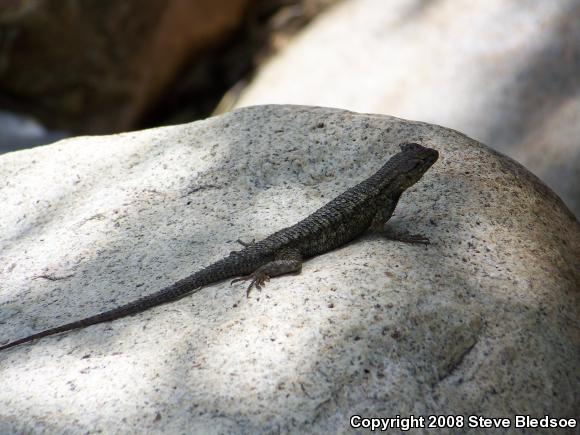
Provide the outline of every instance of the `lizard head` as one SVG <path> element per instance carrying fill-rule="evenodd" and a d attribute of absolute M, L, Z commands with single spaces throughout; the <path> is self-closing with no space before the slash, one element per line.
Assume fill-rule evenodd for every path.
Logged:
<path fill-rule="evenodd" d="M 425 147 L 416 143 L 404 143 L 400 145 L 401 151 L 390 159 L 385 166 L 390 168 L 385 172 L 387 184 L 392 188 L 401 192 L 408 188 L 420 180 L 424 173 L 437 161 L 439 154 L 437 150 Z M 387 174 L 391 175 L 390 178 Z"/>

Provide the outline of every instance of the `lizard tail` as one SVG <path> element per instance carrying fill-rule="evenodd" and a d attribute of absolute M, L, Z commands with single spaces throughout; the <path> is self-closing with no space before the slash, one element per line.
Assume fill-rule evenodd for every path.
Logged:
<path fill-rule="evenodd" d="M 165 288 L 150 295 L 143 297 L 125 305 L 112 309 L 90 317 L 45 330 L 0 346 L 0 351 L 45 337 L 80 328 L 96 324 L 114 320 L 141 312 L 152 307 L 177 300 L 201 288 L 203 286 L 227 278 L 237 275 L 229 270 L 228 264 L 223 259 L 200 271 Z"/>

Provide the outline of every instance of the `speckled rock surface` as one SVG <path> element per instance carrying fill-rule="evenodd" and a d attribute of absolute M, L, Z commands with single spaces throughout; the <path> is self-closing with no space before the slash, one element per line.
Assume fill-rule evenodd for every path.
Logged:
<path fill-rule="evenodd" d="M 341 3 L 320 16 L 260 72 L 241 98 L 237 107 L 260 104 L 302 104 L 335 107 L 356 111 L 380 113 L 437 124 L 456 129 L 514 158 L 535 173 L 558 193 L 576 215 L 580 217 L 580 46 L 580 2 L 576 0 L 541 1 L 531 0 L 443 0 L 433 1 L 411 0 L 350 0 Z"/>
<path fill-rule="evenodd" d="M 173 433 L 348 432 L 350 415 L 389 417 L 431 414 L 573 416 L 580 407 L 580 224 L 554 194 L 520 165 L 451 129 L 378 115 L 366 115 L 330 109 L 292 106 L 267 106 L 244 109 L 202 122 L 114 136 L 77 138 L 0 157 L 2 218 L 0 233 L 0 340 L 8 340 L 110 308 L 166 286 L 238 248 L 234 240 L 259 238 L 301 219 L 350 186 L 372 174 L 405 141 L 416 141 L 439 150 L 441 157 L 421 181 L 402 197 L 391 226 L 428 235 L 433 243 L 429 247 L 407 245 L 371 236 L 305 263 L 301 275 L 276 278 L 246 300 L 243 286 L 221 282 L 183 299 L 128 318 L 47 339 L 0 353 L 0 433 Z"/>

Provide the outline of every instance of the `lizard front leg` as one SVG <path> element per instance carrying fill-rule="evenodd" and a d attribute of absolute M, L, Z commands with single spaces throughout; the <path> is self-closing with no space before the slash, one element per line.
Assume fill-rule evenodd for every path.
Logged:
<path fill-rule="evenodd" d="M 284 248 L 275 255 L 274 260 L 267 263 L 261 266 L 252 273 L 248 275 L 232 280 L 231 284 L 241 281 L 251 280 L 251 281 L 247 289 L 246 296 L 248 296 L 253 286 L 259 289 L 272 277 L 294 272 L 300 272 L 302 265 L 302 256 L 298 249 L 292 248 Z"/>
<path fill-rule="evenodd" d="M 426 245 L 430 243 L 428 238 L 420 234 L 411 234 L 406 232 L 398 233 L 389 228 L 385 228 L 386 223 L 391 217 L 397 204 L 400 194 L 394 198 L 387 200 L 385 205 L 378 210 L 373 219 L 370 226 L 370 231 L 380 234 L 382 236 L 392 240 L 408 243 L 424 244 Z"/>

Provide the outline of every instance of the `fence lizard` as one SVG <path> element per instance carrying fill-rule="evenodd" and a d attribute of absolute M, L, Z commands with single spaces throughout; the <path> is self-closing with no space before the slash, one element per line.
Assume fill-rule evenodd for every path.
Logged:
<path fill-rule="evenodd" d="M 2 345 L 0 351 L 44 337 L 135 314 L 161 304 L 176 300 L 204 286 L 229 278 L 240 276 L 231 283 L 248 279 L 247 296 L 253 286 L 259 289 L 272 277 L 300 271 L 303 259 L 325 253 L 354 239 L 369 229 L 381 230 L 392 214 L 402 193 L 419 180 L 438 158 L 438 151 L 414 143 L 401 144 L 401 151 L 388 160 L 374 175 L 346 191 L 295 225 L 283 229 L 260 241 L 247 244 L 240 242 L 245 248 L 232 252 L 226 257 L 191 275 L 161 290 L 127 304 L 96 315 L 43 331 Z M 412 243 L 429 243 L 428 239 L 420 235 L 405 234 L 397 236 L 390 234 L 389 238 Z"/>

